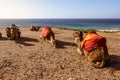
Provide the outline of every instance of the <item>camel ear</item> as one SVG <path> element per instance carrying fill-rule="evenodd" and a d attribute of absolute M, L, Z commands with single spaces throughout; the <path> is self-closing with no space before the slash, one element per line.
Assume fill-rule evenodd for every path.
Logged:
<path fill-rule="evenodd" d="M 82 36 L 83 36 L 83 32 L 81 31 L 79 31 L 79 35 Z"/>
<path fill-rule="evenodd" d="M 81 34 L 81 31 L 79 31 L 79 34 Z"/>
<path fill-rule="evenodd" d="M 79 34 L 83 33 L 81 32 L 83 31 L 79 31 Z"/>

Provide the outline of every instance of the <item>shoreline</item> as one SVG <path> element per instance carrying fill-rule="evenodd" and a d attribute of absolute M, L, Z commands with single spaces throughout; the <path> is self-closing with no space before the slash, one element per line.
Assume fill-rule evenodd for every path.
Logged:
<path fill-rule="evenodd" d="M 92 29 L 87 28 L 89 29 L 76 28 L 71 28 L 61 27 L 51 26 L 49 27 L 54 28 L 64 30 L 71 30 L 76 31 L 77 30 L 81 30 L 86 33 L 88 30 L 93 30 L 101 32 L 105 32 L 108 33 L 106 32 L 111 33 L 113 32 L 114 33 L 120 32 L 120 29 L 96 29 L 92 28 L 94 29 L 90 28 Z M 20 28 L 30 28 L 32 26 L 17 26 Z M 0 29 L 5 28 L 7 27 L 1 27 L 0 28 Z M 39 27 L 44 27 L 42 26 L 36 26 Z M 8 27 L 10 26 L 6 26 Z"/>
<path fill-rule="evenodd" d="M 99 30 L 97 31 L 104 32 L 120 32 L 120 29 L 101 29 L 103 30 Z"/>

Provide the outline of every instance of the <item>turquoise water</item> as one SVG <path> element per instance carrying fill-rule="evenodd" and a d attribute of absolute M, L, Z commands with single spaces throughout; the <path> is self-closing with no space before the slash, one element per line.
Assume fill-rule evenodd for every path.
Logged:
<path fill-rule="evenodd" d="M 98 30 L 103 29 L 120 29 L 120 19 L 0 19 L 0 27 L 7 27 L 11 25 L 12 24 L 16 24 L 18 26 L 29 26 L 33 25 L 40 26 L 50 26 L 61 27 L 70 28 L 85 29 L 98 29 L 96 30 L 100 29 Z"/>

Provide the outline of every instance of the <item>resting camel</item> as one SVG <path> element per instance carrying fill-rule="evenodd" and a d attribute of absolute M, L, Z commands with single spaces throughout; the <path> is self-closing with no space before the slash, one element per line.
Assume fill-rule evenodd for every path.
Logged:
<path fill-rule="evenodd" d="M 75 31 L 73 34 L 73 35 L 75 39 L 75 41 L 78 47 L 77 50 L 80 54 L 85 55 L 85 56 L 88 60 L 88 61 L 92 62 L 94 67 L 99 68 L 101 68 L 105 66 L 109 58 L 108 50 L 106 44 L 106 38 L 103 37 L 99 35 L 94 31 L 89 31 L 83 38 L 83 32 L 81 31 Z"/>
<path fill-rule="evenodd" d="M 30 31 L 38 31 L 40 27 L 35 26 L 31 26 L 30 29 Z"/>
<path fill-rule="evenodd" d="M 54 49 L 56 46 L 55 35 L 51 28 L 47 26 L 46 26 L 42 28 L 42 33 L 41 31 L 40 38 L 44 41 L 49 42 L 53 47 L 54 45 Z"/>
<path fill-rule="evenodd" d="M 11 40 L 20 38 L 20 34 L 21 34 L 18 30 L 17 28 L 11 28 L 7 27 L 6 30 L 6 32 L 8 39 L 12 39 Z"/>

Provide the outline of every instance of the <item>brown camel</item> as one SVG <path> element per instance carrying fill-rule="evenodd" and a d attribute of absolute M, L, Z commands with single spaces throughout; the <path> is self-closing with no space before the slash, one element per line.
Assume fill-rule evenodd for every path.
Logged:
<path fill-rule="evenodd" d="M 10 39 L 11 40 L 20 38 L 20 34 L 21 34 L 18 30 L 17 28 L 11 28 L 7 27 L 6 29 L 6 33 L 9 40 Z"/>
<path fill-rule="evenodd" d="M 75 39 L 75 41 L 78 47 L 77 50 L 79 53 L 85 55 L 87 57 L 88 61 L 92 62 L 94 67 L 98 68 L 102 68 L 103 67 L 107 64 L 109 57 L 108 50 L 106 44 L 106 39 L 103 37 L 99 35 L 94 31 L 89 31 L 83 38 L 83 32 L 81 31 L 75 31 L 73 34 L 73 35 Z"/>
<path fill-rule="evenodd" d="M 54 35 L 54 33 L 50 27 L 46 26 L 42 28 L 42 31 L 40 36 L 41 40 L 48 42 L 55 48 L 56 48 L 55 33 Z"/>
<path fill-rule="evenodd" d="M 30 29 L 30 31 L 38 31 L 40 27 L 35 26 L 31 26 Z"/>

